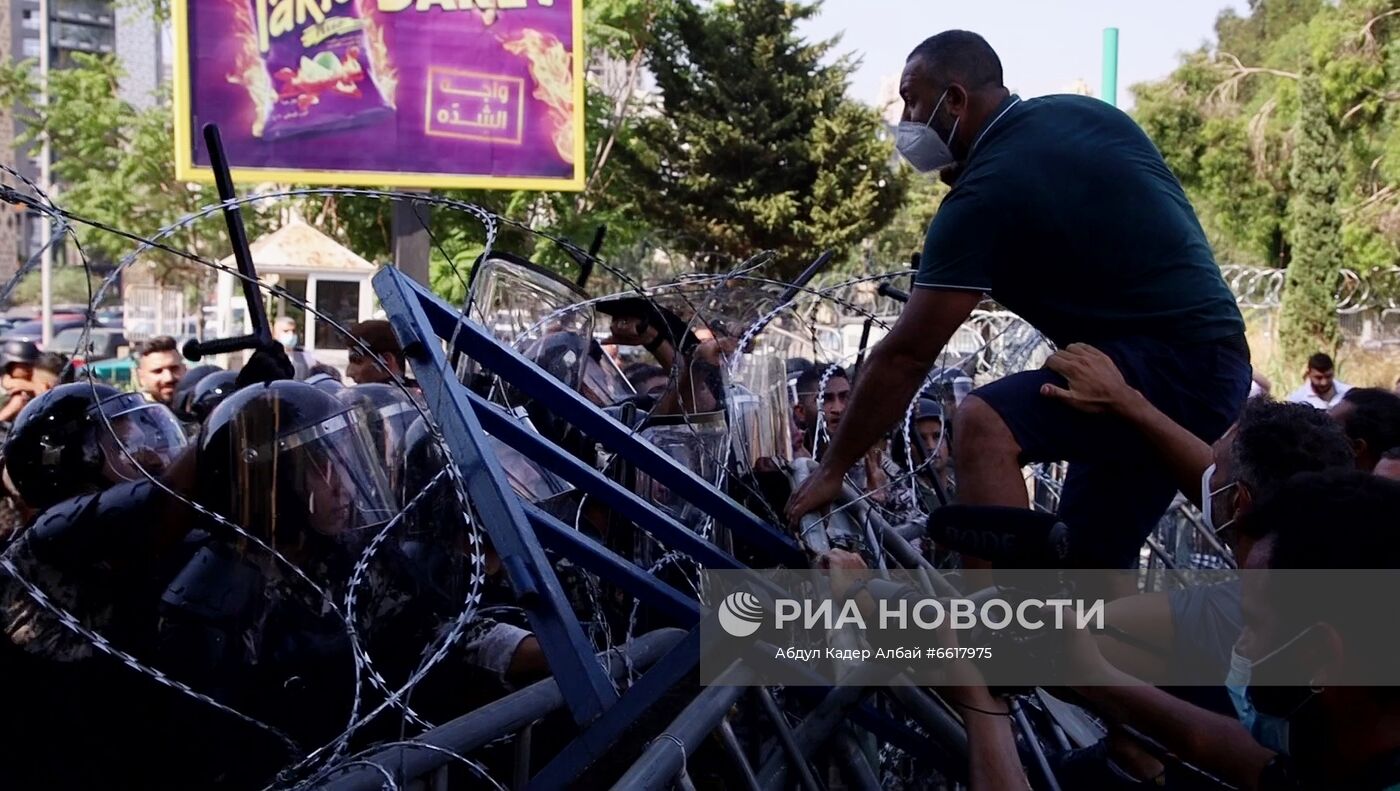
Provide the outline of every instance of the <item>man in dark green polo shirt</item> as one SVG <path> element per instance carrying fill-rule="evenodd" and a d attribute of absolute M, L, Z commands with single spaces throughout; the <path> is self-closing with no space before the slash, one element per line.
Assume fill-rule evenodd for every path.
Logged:
<path fill-rule="evenodd" d="M 1128 381 L 1162 411 L 1208 443 L 1218 438 L 1235 419 L 1247 395 L 1251 372 L 1242 319 L 1187 197 L 1154 145 L 1127 115 L 1102 101 L 1080 96 L 1053 96 L 1023 101 L 1004 88 L 1000 59 L 982 37 L 965 31 L 947 31 L 920 44 L 909 57 L 900 83 L 905 109 L 897 146 L 912 165 L 953 185 L 929 228 L 913 295 L 892 332 L 870 353 L 844 419 L 820 468 L 787 505 L 790 519 L 828 504 L 839 490 L 841 476 L 903 413 L 949 338 L 986 294 L 1016 312 L 1058 345 L 1089 342 L 1112 357 Z M 1059 510 L 1069 529 L 1072 566 L 1118 569 L 1136 564 L 1141 545 L 1177 489 L 1133 430 L 1109 415 L 1083 414 L 1044 394 L 1065 386 L 1065 379 L 1046 369 L 1012 375 L 974 391 L 959 409 L 952 434 L 961 503 L 1029 507 L 1021 467 L 1028 462 L 1070 461 Z"/>

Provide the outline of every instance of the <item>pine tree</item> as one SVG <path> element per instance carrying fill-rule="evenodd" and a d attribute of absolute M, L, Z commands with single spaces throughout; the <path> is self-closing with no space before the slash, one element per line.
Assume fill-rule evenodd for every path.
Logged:
<path fill-rule="evenodd" d="M 1340 283 L 1343 251 L 1340 213 L 1337 202 L 1342 178 L 1336 140 L 1317 74 L 1306 73 L 1299 83 L 1299 110 L 1296 124 L 1290 177 L 1292 190 L 1289 212 L 1292 258 L 1287 271 L 1280 316 L 1280 341 L 1285 371 L 1301 372 L 1309 355 L 1321 351 L 1334 355 L 1340 343 L 1336 296 Z"/>
<path fill-rule="evenodd" d="M 892 148 L 878 114 L 844 97 L 851 64 L 843 59 L 829 65 L 821 62 L 835 42 L 807 42 L 796 33 L 796 25 L 816 14 L 819 5 L 779 0 L 747 0 L 741 3 L 703 4 L 685 0 L 659 26 L 647 60 L 661 96 L 658 112 L 642 122 L 623 155 L 623 168 L 635 191 L 651 197 L 637 203 L 647 222 L 699 265 L 720 271 L 767 248 L 779 254 L 770 275 L 792 275 L 828 247 L 843 255 L 888 223 L 903 202 L 907 178 L 891 169 Z"/>

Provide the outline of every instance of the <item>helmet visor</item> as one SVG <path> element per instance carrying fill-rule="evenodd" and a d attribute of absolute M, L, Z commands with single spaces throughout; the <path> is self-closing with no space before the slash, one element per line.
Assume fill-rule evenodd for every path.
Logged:
<path fill-rule="evenodd" d="M 93 430 L 104 461 L 106 475 L 113 481 L 145 479 L 146 475 L 159 476 L 187 445 L 185 433 L 172 412 L 163 405 L 146 402 L 137 395 L 124 395 L 106 401 L 98 406 L 110 425 L 110 429 L 99 421 Z"/>
<path fill-rule="evenodd" d="M 399 493 L 398 498 L 401 502 L 407 502 L 416 492 L 406 491 L 405 469 L 408 451 L 407 433 L 419 415 L 416 405 L 405 395 L 402 400 L 373 408 L 367 416 L 367 435 L 372 449 L 382 462 L 384 471 L 392 491 Z"/>
<path fill-rule="evenodd" d="M 312 532 L 356 542 L 364 530 L 391 520 L 397 509 L 380 454 L 373 452 L 363 409 L 345 411 L 277 440 L 275 446 L 255 451 L 249 458 L 265 471 L 270 460 L 274 520 L 304 518 Z M 270 492 L 245 492 L 245 496 L 268 497 Z M 263 453 L 275 454 L 269 461 Z"/>

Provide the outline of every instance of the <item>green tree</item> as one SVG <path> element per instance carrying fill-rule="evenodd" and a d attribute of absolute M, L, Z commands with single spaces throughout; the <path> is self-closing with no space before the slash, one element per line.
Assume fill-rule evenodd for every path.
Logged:
<path fill-rule="evenodd" d="M 55 305 L 72 304 L 87 304 L 95 293 L 100 281 L 92 278 L 83 269 L 75 267 L 54 268 L 52 282 L 52 298 Z M 38 305 L 41 301 L 41 277 L 39 271 L 33 271 L 18 282 L 11 296 L 11 302 L 20 305 Z"/>
<path fill-rule="evenodd" d="M 1280 318 L 1280 341 L 1286 370 L 1302 371 L 1308 355 L 1320 351 L 1335 354 L 1341 340 L 1335 298 L 1340 281 L 1342 250 L 1341 218 L 1337 204 L 1341 181 L 1335 135 L 1323 99 L 1322 85 L 1316 75 L 1308 72 L 1301 81 L 1291 177 L 1294 194 L 1289 206 L 1293 257 L 1286 276 Z"/>
<path fill-rule="evenodd" d="M 922 251 L 928 227 L 942 199 L 950 189 L 935 176 L 913 173 L 909 178 L 909 187 L 904 205 L 894 214 L 890 223 L 871 238 L 869 248 L 871 274 L 908 265 L 912 254 Z"/>
<path fill-rule="evenodd" d="M 148 110 L 139 110 L 119 97 L 118 85 L 124 74 L 114 57 L 75 53 L 73 67 L 53 70 L 47 78 L 48 103 L 40 104 L 41 78 L 32 60 L 0 66 L 0 101 L 15 107 L 26 129 L 18 144 L 38 147 L 45 139 L 50 143 L 57 203 L 75 214 L 121 229 L 149 234 L 174 223 L 214 200 L 213 190 L 176 180 L 173 156 L 173 115 L 166 97 Z M 191 225 L 165 240 L 171 247 L 220 258 L 228 247 L 218 219 Z M 178 256 L 151 250 L 141 260 L 153 264 L 157 281 L 168 285 L 201 283 L 209 277 L 208 271 Z M 74 226 L 85 251 L 98 260 L 116 261 L 136 249 L 136 243 L 114 234 L 83 225 Z M 253 234 L 261 227 L 256 212 L 245 212 Z"/>
<path fill-rule="evenodd" d="M 775 0 L 700 5 L 692 0 L 678 0 L 674 14 L 658 19 L 647 61 L 661 95 L 656 112 L 637 121 L 630 145 L 622 157 L 631 194 L 648 198 L 636 202 L 636 211 L 702 267 L 720 270 L 767 248 L 779 254 L 772 276 L 797 273 L 824 248 L 835 248 L 843 257 L 889 222 L 903 201 L 907 178 L 889 167 L 892 145 L 881 137 L 882 123 L 874 111 L 848 100 L 844 94 L 852 64 L 846 59 L 823 63 L 835 41 L 807 42 L 797 34 L 797 25 L 818 13 L 819 5 Z"/>
<path fill-rule="evenodd" d="M 1342 265 L 1363 274 L 1400 263 L 1400 98 L 1400 0 L 1251 0 L 1247 17 L 1225 11 L 1216 22 L 1216 46 L 1188 54 L 1168 79 L 1135 86 L 1137 120 L 1154 140 L 1185 187 L 1222 262 L 1287 267 L 1291 259 L 1292 128 L 1300 110 L 1299 77 L 1305 70 L 1315 73 L 1322 91 L 1309 99 L 1320 103 L 1332 120 L 1341 175 L 1337 201 L 1342 220 Z M 1384 287 L 1388 281 L 1375 281 L 1371 287 Z"/>

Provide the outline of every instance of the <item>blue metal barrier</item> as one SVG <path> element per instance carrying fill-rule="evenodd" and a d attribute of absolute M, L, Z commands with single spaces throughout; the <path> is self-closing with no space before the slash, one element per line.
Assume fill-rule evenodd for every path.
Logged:
<path fill-rule="evenodd" d="M 512 386 L 544 405 L 549 411 L 646 472 L 649 476 L 703 512 L 711 516 L 775 564 L 805 566 L 807 562 L 796 541 L 751 512 L 620 423 L 510 347 L 497 340 L 485 329 L 397 270 L 385 268 L 375 276 L 374 283 L 393 324 L 396 313 L 383 298 L 387 290 L 401 295 L 399 303 L 416 300 L 417 312 L 425 316 L 431 333 L 412 329 L 411 334 L 426 339 L 435 336 L 455 343 L 450 351 L 462 353 L 510 382 Z M 557 448 L 551 448 L 552 453 L 563 453 Z"/>
<path fill-rule="evenodd" d="M 375 289 L 420 383 L 426 401 L 461 472 L 467 493 L 498 553 L 511 584 L 528 614 L 558 687 L 581 732 L 530 780 L 529 789 L 569 788 L 592 765 L 612 749 L 638 719 L 693 674 L 701 658 L 699 604 L 654 575 L 535 506 L 521 501 L 507 482 L 487 438 L 488 433 L 601 502 L 669 548 L 685 553 L 709 568 L 744 569 L 745 564 L 602 473 L 559 448 L 459 382 L 444 353 L 465 354 L 717 521 L 771 565 L 806 566 L 806 557 L 792 538 L 746 509 L 645 440 L 397 270 L 385 268 L 374 277 Z M 545 549 L 570 560 L 636 598 L 659 615 L 690 630 L 619 696 L 594 654 L 563 595 Z M 848 720 L 910 749 L 912 741 L 899 725 L 861 703 L 860 691 L 827 691 L 822 724 L 807 723 L 794 733 L 806 753 L 824 736 L 834 711 L 843 710 Z M 691 704 L 705 710 L 703 721 L 678 720 L 674 726 L 686 731 L 687 750 L 721 718 L 738 692 L 714 687 Z M 680 756 L 657 746 L 626 777 L 669 778 Z M 785 777 L 788 769 L 782 752 L 767 763 L 759 778 Z M 804 695 L 822 695 L 822 689 L 802 689 Z M 832 710 L 832 700 L 846 704 Z"/>
<path fill-rule="evenodd" d="M 449 368 L 416 292 L 406 287 L 411 281 L 394 269 L 385 268 L 373 279 L 376 291 L 420 383 L 427 406 L 439 424 L 446 443 L 460 471 L 467 494 L 491 540 L 521 607 L 525 610 L 551 670 L 559 680 L 572 716 L 580 726 L 593 721 L 617 699 L 617 692 L 600 667 L 521 506 L 490 446 L 464 390 Z"/>

